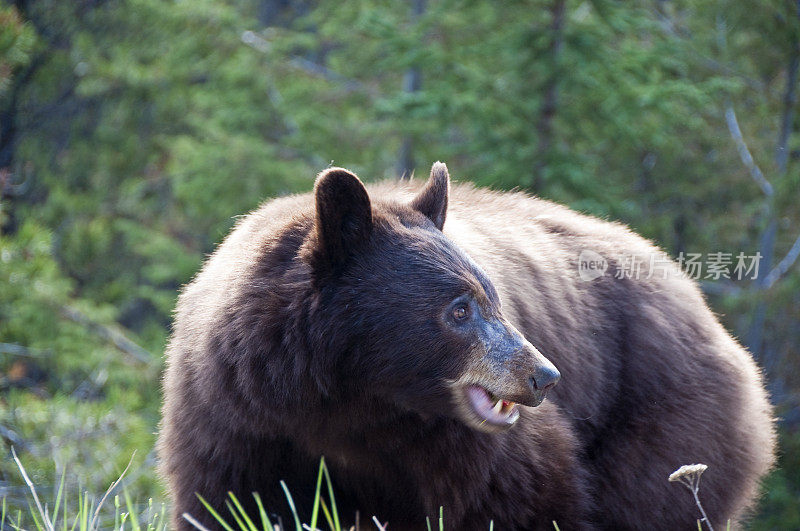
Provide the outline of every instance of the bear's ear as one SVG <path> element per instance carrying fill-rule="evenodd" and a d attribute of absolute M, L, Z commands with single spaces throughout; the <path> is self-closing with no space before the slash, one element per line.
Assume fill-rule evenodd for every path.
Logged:
<path fill-rule="evenodd" d="M 329 168 L 318 175 L 314 188 L 316 209 L 315 228 L 316 239 L 312 255 L 312 265 L 319 276 L 326 276 L 336 273 L 352 253 L 368 240 L 372 229 L 372 211 L 369 197 L 363 184 L 356 175 L 342 168 Z"/>
<path fill-rule="evenodd" d="M 429 179 L 423 189 L 411 203 L 411 207 L 428 217 L 441 232 L 445 221 L 448 203 L 450 181 L 448 171 L 445 164 L 437 161 L 432 167 Z"/>

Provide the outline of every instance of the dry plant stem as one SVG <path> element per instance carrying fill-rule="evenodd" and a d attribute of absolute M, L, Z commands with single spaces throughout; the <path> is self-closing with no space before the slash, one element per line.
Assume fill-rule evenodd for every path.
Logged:
<path fill-rule="evenodd" d="M 44 521 L 45 528 L 49 531 L 54 531 L 54 527 L 49 517 L 42 507 L 34 486 L 32 482 L 29 478 L 21 462 L 16 454 L 14 447 L 12 446 L 11 451 L 13 458 L 21 473 L 25 482 L 29 488 L 31 492 L 38 510 Z"/>
<path fill-rule="evenodd" d="M 697 505 L 701 512 L 702 516 L 702 522 L 704 520 L 710 531 L 714 531 L 714 529 L 708 518 L 702 505 L 700 501 L 697 493 L 699 489 L 693 489 L 693 495 Z"/>
<path fill-rule="evenodd" d="M 209 529 L 204 526 L 198 521 L 194 518 L 188 513 L 183 513 L 182 516 L 185 519 L 190 523 L 197 529 L 201 531 L 210 531 Z"/>
<path fill-rule="evenodd" d="M 698 493 L 699 491 L 699 476 L 691 475 L 688 480 L 685 476 L 678 479 L 683 484 L 691 491 L 702 516 L 701 521 L 705 522 L 710 531 L 715 531 L 699 499 Z"/>
<path fill-rule="evenodd" d="M 134 451 L 127 465 L 116 481 L 112 483 L 103 496 L 98 504 L 91 521 L 89 526 L 89 530 L 94 529 L 100 514 L 101 509 L 105 501 L 114 489 L 118 486 L 129 469 L 131 465 L 136 454 L 136 452 Z"/>

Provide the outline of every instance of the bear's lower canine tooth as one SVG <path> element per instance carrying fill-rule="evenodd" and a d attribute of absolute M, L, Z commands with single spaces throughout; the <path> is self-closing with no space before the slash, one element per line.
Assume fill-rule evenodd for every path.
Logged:
<path fill-rule="evenodd" d="M 498 400 L 495 404 L 493 408 L 494 413 L 499 414 L 500 414 L 501 411 L 503 407 L 503 402 L 502 400 Z"/>

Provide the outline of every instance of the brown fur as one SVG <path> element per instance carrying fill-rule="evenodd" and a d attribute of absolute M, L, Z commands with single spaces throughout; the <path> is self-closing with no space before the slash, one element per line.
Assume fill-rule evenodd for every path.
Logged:
<path fill-rule="evenodd" d="M 287 517 L 288 507 L 278 482 L 285 480 L 303 516 L 308 514 L 320 456 L 325 456 L 333 477 L 340 514 L 350 520 L 358 509 L 363 523 L 375 514 L 393 529 L 423 529 L 426 515 L 435 517 L 441 504 L 447 529 L 487 529 L 492 518 L 496 529 L 551 529 L 555 519 L 562 529 L 695 529 L 698 512 L 687 489 L 666 480 L 681 464 L 706 463 L 700 495 L 713 524 L 737 523 L 756 500 L 760 479 L 772 465 L 775 442 L 771 412 L 756 363 L 717 322 L 697 287 L 672 266 L 668 278 L 645 278 L 648 256 L 661 251 L 621 225 L 601 221 L 520 193 L 497 193 L 460 184 L 451 188 L 442 164 L 421 194 L 419 184 L 381 183 L 364 187 L 344 170 L 330 170 L 318 180 L 316 193 L 271 200 L 241 221 L 181 295 L 167 357 L 164 416 L 159 442 L 161 469 L 172 495 L 175 527 L 190 528 L 179 516 L 186 511 L 210 527 L 215 526 L 194 495 L 198 492 L 220 510 L 229 489 L 244 501 L 258 490 L 270 511 Z M 530 342 L 529 355 L 542 353 L 560 369 L 562 379 L 539 407 L 522 407 L 520 420 L 509 429 L 487 434 L 462 419 L 446 385 L 473 372 L 489 350 L 468 345 L 441 325 L 440 310 L 459 286 L 474 294 L 477 304 Z M 606 275 L 587 283 L 578 277 L 577 258 L 584 248 L 610 259 Z M 640 279 L 614 278 L 617 254 L 644 257 L 645 273 Z"/>

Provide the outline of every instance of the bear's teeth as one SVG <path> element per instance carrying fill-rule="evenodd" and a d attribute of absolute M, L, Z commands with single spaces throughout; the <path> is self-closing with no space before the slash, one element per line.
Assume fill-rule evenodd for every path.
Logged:
<path fill-rule="evenodd" d="M 503 406 L 503 402 L 502 400 L 498 400 L 495 404 L 493 408 L 492 408 L 494 413 L 499 415 L 501 412 Z"/>

